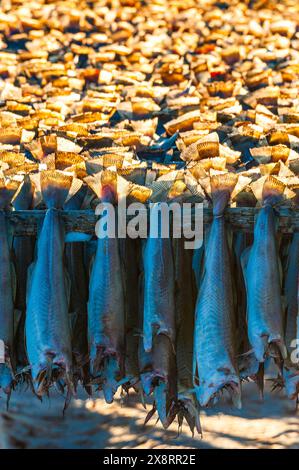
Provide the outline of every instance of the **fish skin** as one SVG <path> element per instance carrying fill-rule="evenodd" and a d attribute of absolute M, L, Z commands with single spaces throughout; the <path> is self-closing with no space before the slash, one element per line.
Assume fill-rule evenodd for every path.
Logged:
<path fill-rule="evenodd" d="M 90 276 L 88 308 L 88 327 L 89 349 L 91 368 L 91 374 L 95 377 L 99 376 L 107 403 L 112 403 L 114 394 L 117 390 L 119 380 L 123 379 L 124 367 L 125 341 L 125 302 L 122 269 L 120 256 L 118 238 L 111 238 L 107 237 L 97 239 L 97 248 Z"/>
<path fill-rule="evenodd" d="M 143 255 L 144 265 L 144 309 L 143 332 L 144 351 L 149 353 L 152 349 L 154 335 L 162 333 L 169 337 L 173 346 L 175 343 L 175 318 L 174 313 L 175 309 L 174 298 L 174 270 L 172 246 L 171 239 L 167 238 L 149 236 L 146 241 Z"/>
<path fill-rule="evenodd" d="M 64 378 L 69 389 L 72 387 L 72 366 L 71 335 L 68 314 L 68 298 L 64 265 L 63 261 L 64 247 L 64 226 L 60 219 L 59 213 L 54 207 L 47 210 L 37 244 L 37 258 L 31 269 L 31 276 L 28 284 L 27 299 L 27 311 L 25 328 L 26 334 L 26 342 L 28 357 L 31 367 L 32 376 L 37 394 L 41 395 L 47 392 L 52 382 L 52 373 L 56 372 Z M 45 384 L 42 376 L 44 372 L 46 379 Z M 47 376 L 50 367 L 51 377 Z"/>
<path fill-rule="evenodd" d="M 214 394 L 218 392 L 226 385 L 232 383 L 239 387 L 239 377 L 236 369 L 233 332 L 233 297 L 229 251 L 226 237 L 225 222 L 223 218 L 218 218 L 213 220 L 208 243 L 206 250 L 204 275 L 198 296 L 196 311 L 194 342 L 194 355 L 199 381 L 199 385 L 195 387 L 197 398 L 201 406 L 206 406 Z"/>
<path fill-rule="evenodd" d="M 228 202 L 230 195 L 228 190 L 221 191 L 217 189 L 213 198 L 213 218 L 206 247 L 204 272 L 197 299 L 195 317 L 194 344 L 194 383 L 197 400 L 201 406 L 207 406 L 211 401 L 224 387 L 232 387 L 232 397 L 239 401 L 235 404 L 240 407 L 240 382 L 236 364 L 234 329 L 235 319 L 232 277 L 230 261 L 230 254 L 227 237 L 225 222 L 223 215 L 224 210 Z M 234 184 L 228 180 L 228 184 Z"/>
<path fill-rule="evenodd" d="M 273 344 L 278 347 L 283 358 L 287 355 L 284 340 L 282 317 L 281 286 L 279 271 L 279 264 L 275 234 L 275 215 L 273 207 L 269 204 L 265 204 L 261 209 L 258 215 L 254 230 L 254 241 L 248 253 L 248 259 L 245 271 L 247 298 L 248 335 L 250 344 L 253 349 L 255 356 L 259 362 L 263 362 L 268 354 L 272 355 L 268 348 Z"/>
<path fill-rule="evenodd" d="M 0 210 L 0 293 L 0 338 L 5 344 L 6 364 L 1 364 L 0 371 L 0 388 L 3 388 L 7 394 L 10 394 L 11 387 L 13 380 L 13 375 L 14 353 L 13 349 L 14 345 L 14 300 L 13 277 L 12 268 L 10 247 L 8 235 L 8 227 L 4 210 Z"/>

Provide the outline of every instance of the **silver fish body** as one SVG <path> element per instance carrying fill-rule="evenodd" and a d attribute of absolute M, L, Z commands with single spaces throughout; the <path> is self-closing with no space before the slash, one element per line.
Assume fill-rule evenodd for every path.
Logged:
<path fill-rule="evenodd" d="M 52 373 L 56 370 L 63 373 L 65 379 L 70 381 L 72 370 L 72 358 L 70 325 L 68 313 L 69 303 L 63 259 L 64 249 L 64 228 L 59 216 L 59 212 L 55 209 L 48 209 L 43 224 L 38 240 L 37 253 L 37 259 L 32 268 L 30 279 L 28 284 L 26 326 L 26 339 L 27 351 L 34 381 L 39 383 L 42 379 L 42 373 Z M 38 391 L 42 393 L 47 390 L 49 384 L 47 375 L 45 390 L 38 385 Z"/>
<path fill-rule="evenodd" d="M 194 340 L 194 357 L 195 389 L 197 398 L 201 406 L 206 406 L 223 387 L 229 387 L 234 391 L 239 392 L 239 378 L 235 363 L 234 336 L 234 315 L 233 292 L 230 264 L 230 256 L 227 239 L 224 217 L 220 216 L 213 219 L 207 244 L 205 256 L 205 269 L 197 300 L 196 309 Z"/>
<path fill-rule="evenodd" d="M 174 282 L 174 270 L 172 246 L 171 239 L 159 237 L 156 238 L 149 236 L 146 242 L 143 255 L 144 265 L 144 305 L 143 336 L 144 348 L 146 352 L 152 351 L 153 339 L 156 334 L 164 334 L 170 338 L 173 345 L 175 342 L 175 321 Z"/>
<path fill-rule="evenodd" d="M 247 297 L 247 307 L 248 331 L 249 341 L 256 357 L 259 362 L 263 362 L 268 352 L 271 354 L 269 348 L 274 345 L 278 347 L 283 357 L 286 355 L 284 340 L 282 314 L 281 287 L 279 264 L 275 233 L 275 216 L 273 207 L 266 205 L 259 212 L 255 226 L 254 233 L 254 242 L 248 253 L 248 260 L 245 269 L 245 273 Z"/>

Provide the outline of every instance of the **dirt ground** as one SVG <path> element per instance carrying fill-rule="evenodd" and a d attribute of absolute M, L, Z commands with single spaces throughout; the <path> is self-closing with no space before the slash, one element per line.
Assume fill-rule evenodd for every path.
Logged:
<path fill-rule="evenodd" d="M 197 448 L 201 449 L 238 448 L 246 449 L 259 448 L 299 448 L 299 427 L 298 415 L 295 411 L 295 403 L 284 398 L 282 394 L 266 392 L 264 402 L 260 400 L 254 384 L 246 384 L 243 391 L 243 410 L 235 410 L 228 403 L 202 413 L 203 439 L 197 436 L 193 438 L 185 425 L 182 434 L 177 438 L 177 425 L 173 424 L 168 431 L 163 430 L 159 424 L 155 426 L 155 418 L 144 428 L 143 425 L 146 412 L 133 395 L 125 400 L 125 405 L 118 401 L 108 406 L 102 399 L 92 400 L 78 399 L 73 401 L 64 418 L 62 417 L 63 398 L 57 395 L 41 403 L 28 392 L 14 393 L 8 413 L 4 408 L 4 399 L 1 400 L 2 411 L 0 418 L 0 448 L 26 448 L 30 449 L 51 448 L 91 448 L 95 449 L 136 448 L 144 449 L 159 448 Z"/>

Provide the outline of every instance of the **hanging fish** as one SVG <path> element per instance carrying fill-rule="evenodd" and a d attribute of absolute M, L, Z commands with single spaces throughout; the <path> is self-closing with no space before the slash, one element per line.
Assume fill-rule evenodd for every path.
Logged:
<path fill-rule="evenodd" d="M 231 392 L 232 397 L 237 406 L 240 406 L 240 382 L 236 364 L 236 356 L 234 332 L 235 318 L 230 253 L 225 225 L 224 212 L 238 178 L 234 173 L 213 175 L 210 180 L 213 206 L 213 218 L 207 243 L 205 249 L 205 265 L 196 305 L 194 340 L 194 383 L 196 396 L 201 406 L 205 406 L 217 399 L 219 392 L 225 389 Z"/>
<path fill-rule="evenodd" d="M 96 251 L 90 274 L 88 309 L 88 332 L 90 363 L 90 370 L 103 392 L 107 402 L 111 403 L 120 383 L 124 376 L 125 340 L 125 294 L 119 243 L 117 235 L 110 237 L 101 223 L 99 227 Z M 105 170 L 93 178 L 93 187 L 99 188 L 102 202 L 117 203 L 117 174 L 109 170 Z"/>
<path fill-rule="evenodd" d="M 11 238 L 5 211 L 9 208 L 12 199 L 18 188 L 19 183 L 15 181 L 6 181 L 0 178 L 0 271 L 0 337 L 1 343 L 4 347 L 4 356 L 5 362 L 0 364 L 0 388 L 7 394 L 8 402 L 15 377 L 16 362 L 14 337 L 15 339 L 15 318 L 14 305 L 16 284 L 14 266 L 13 268 L 11 253 Z"/>
<path fill-rule="evenodd" d="M 15 308 L 18 313 L 19 317 L 16 333 L 16 347 L 17 369 L 20 373 L 27 367 L 28 363 L 25 344 L 25 328 L 26 306 L 26 298 L 27 276 L 28 269 L 34 258 L 35 237 L 31 236 L 24 236 L 22 235 L 13 237 L 13 247 L 14 263 L 16 274 L 16 289 Z M 32 208 L 34 191 L 34 185 L 27 173 L 26 175 L 20 189 L 17 194 L 12 203 L 15 210 L 28 210 Z"/>
<path fill-rule="evenodd" d="M 163 238 L 162 229 L 163 220 L 154 222 L 154 217 L 150 216 L 150 232 L 145 244 L 143 255 L 144 285 L 143 339 L 144 352 L 152 354 L 151 384 L 153 389 L 154 399 L 154 406 L 157 410 L 160 420 L 166 429 L 176 416 L 175 409 L 177 401 L 177 387 L 175 349 L 176 335 L 175 314 L 175 298 L 174 294 L 175 284 L 175 276 L 172 243 L 170 236 Z M 153 205 L 155 211 L 159 211 L 160 203 Z"/>
<path fill-rule="evenodd" d="M 275 177 L 269 176 L 258 181 L 258 185 L 262 185 L 262 206 L 257 217 L 254 229 L 254 240 L 252 246 L 245 251 L 242 256 L 242 262 L 247 294 L 247 316 L 249 341 L 255 357 L 261 365 L 262 370 L 266 357 L 274 357 L 279 364 L 286 356 L 286 349 L 284 339 L 283 322 L 282 293 L 280 273 L 280 265 L 276 235 L 276 226 L 275 205 L 282 201 L 285 185 Z"/>
<path fill-rule="evenodd" d="M 47 170 L 40 173 L 40 183 L 42 196 L 47 208 L 46 214 L 38 237 L 36 261 L 32 264 L 29 271 L 27 293 L 27 311 L 25 328 L 26 336 L 26 346 L 34 385 L 37 395 L 41 396 L 48 392 L 53 383 L 64 383 L 67 388 L 67 398 L 71 397 L 74 387 L 71 342 L 71 331 L 69 317 L 69 284 L 64 264 L 65 230 L 59 212 L 70 193 L 73 177 L 57 170 Z"/>
<path fill-rule="evenodd" d="M 143 256 L 144 264 L 144 309 L 143 338 L 144 348 L 146 352 L 151 352 L 153 344 L 153 338 L 158 334 L 163 334 L 169 337 L 172 343 L 175 344 L 175 318 L 174 313 L 175 309 L 174 302 L 174 268 L 172 246 L 171 239 L 168 237 L 163 239 L 160 226 L 156 235 L 155 230 L 157 229 L 150 225 L 150 233 L 145 244 Z M 160 203 L 155 203 L 152 210 L 158 214 Z M 160 295 L 155 295 L 156 291 Z"/>

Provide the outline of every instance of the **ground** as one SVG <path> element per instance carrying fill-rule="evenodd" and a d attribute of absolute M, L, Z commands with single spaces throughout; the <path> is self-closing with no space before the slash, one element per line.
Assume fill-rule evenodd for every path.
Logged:
<path fill-rule="evenodd" d="M 235 448 L 249 449 L 256 448 L 299 448 L 299 438 L 298 415 L 295 410 L 295 403 L 286 399 L 282 393 L 271 393 L 267 389 L 263 403 L 260 400 L 254 384 L 245 384 L 243 395 L 243 410 L 237 410 L 226 404 L 202 413 L 203 439 L 198 436 L 192 437 L 186 426 L 177 438 L 177 426 L 173 425 L 168 431 L 163 430 L 159 424 L 155 426 L 155 418 L 144 428 L 143 425 L 146 412 L 133 395 L 122 404 L 118 399 L 113 405 L 107 405 L 101 398 L 94 401 L 81 399 L 74 400 L 64 417 L 62 416 L 63 398 L 57 395 L 41 403 L 28 392 L 13 394 L 9 411 L 3 410 L 4 400 L 2 399 L 2 411 L 0 419 L 0 447 L 7 448 L 72 448 L 106 448 L 110 449 L 121 448 L 149 449 L 154 448 L 196 448 L 200 449 Z"/>

